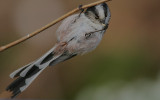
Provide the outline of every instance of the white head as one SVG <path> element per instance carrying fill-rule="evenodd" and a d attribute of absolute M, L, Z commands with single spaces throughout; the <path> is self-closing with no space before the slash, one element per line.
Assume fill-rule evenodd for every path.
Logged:
<path fill-rule="evenodd" d="M 103 3 L 89 8 L 85 11 L 85 15 L 90 19 L 92 20 L 90 21 L 97 22 L 105 24 L 108 24 L 109 21 L 111 16 L 109 8 L 107 4 L 105 3 Z"/>

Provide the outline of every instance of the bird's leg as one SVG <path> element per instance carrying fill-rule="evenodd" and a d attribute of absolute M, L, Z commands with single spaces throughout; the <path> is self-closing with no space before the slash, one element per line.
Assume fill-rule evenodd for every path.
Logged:
<path fill-rule="evenodd" d="M 85 35 L 86 39 L 90 37 L 93 33 L 101 31 L 105 31 L 108 27 L 108 23 L 106 26 L 104 23 L 103 27 L 104 25 L 104 28 L 100 30 L 96 30 L 92 32 L 86 33 Z"/>
<path fill-rule="evenodd" d="M 82 9 L 83 5 L 79 5 L 78 9 L 79 7 L 79 11 L 80 9 L 81 11 L 79 15 L 79 18 L 81 14 L 82 14 L 84 10 L 83 7 Z"/>
<path fill-rule="evenodd" d="M 108 25 L 104 26 L 104 28 L 100 30 L 96 30 L 92 32 L 86 33 L 86 35 L 95 33 L 96 32 L 103 31 L 107 29 L 108 27 Z"/>
<path fill-rule="evenodd" d="M 74 21 L 74 24 L 78 18 L 79 19 L 84 10 L 82 7 L 84 5 L 80 5 L 79 4 L 78 9 L 82 11 L 80 13 Z"/>

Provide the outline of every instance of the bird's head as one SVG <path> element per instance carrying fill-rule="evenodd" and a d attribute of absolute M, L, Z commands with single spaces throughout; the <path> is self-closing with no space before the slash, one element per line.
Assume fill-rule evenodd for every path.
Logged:
<path fill-rule="evenodd" d="M 86 16 L 94 22 L 97 22 L 107 25 L 109 22 L 111 15 L 108 5 L 105 3 L 103 3 L 101 4 L 87 8 L 88 9 L 84 12 Z"/>

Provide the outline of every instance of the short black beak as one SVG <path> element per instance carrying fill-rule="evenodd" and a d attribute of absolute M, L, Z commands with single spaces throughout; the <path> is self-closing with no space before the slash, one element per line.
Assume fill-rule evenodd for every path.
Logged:
<path fill-rule="evenodd" d="M 105 24 L 105 20 L 100 20 L 100 23 Z"/>

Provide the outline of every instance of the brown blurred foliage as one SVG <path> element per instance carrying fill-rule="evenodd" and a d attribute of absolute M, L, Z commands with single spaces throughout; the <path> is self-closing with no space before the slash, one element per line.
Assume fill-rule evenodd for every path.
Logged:
<path fill-rule="evenodd" d="M 141 0 L 137 1 L 131 0 L 113 0 L 108 3 L 111 10 L 112 15 L 109 27 L 99 47 L 94 51 L 86 55 L 76 57 L 70 60 L 52 67 L 46 69 L 34 82 L 25 92 L 21 94 L 18 98 L 39 98 L 52 99 L 50 98 L 59 99 L 74 99 L 78 92 L 82 89 L 89 85 L 105 83 L 115 80 L 123 80 L 130 81 L 142 78 L 147 78 L 156 79 L 160 69 L 160 38 L 160 10 L 160 0 Z M 46 0 L 41 1 L 37 0 L 16 0 L 12 1 L 10 0 L 0 1 L 0 2 L 0 46 L 6 44 L 15 40 L 43 26 L 53 20 L 57 18 L 81 4 L 85 4 L 90 3 L 97 0 Z M 55 33 L 57 28 L 59 24 L 58 24 L 33 38 L 19 45 L 0 53 L 0 91 L 1 93 L 12 80 L 9 78 L 9 74 L 16 69 L 36 59 L 42 55 L 52 47 L 56 41 L 56 37 Z"/>
<path fill-rule="evenodd" d="M 7 99 L 8 98 L 9 100 L 12 95 L 12 93 L 8 91 L 5 91 L 0 93 L 0 98 Z"/>

